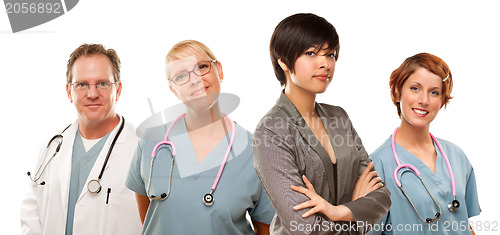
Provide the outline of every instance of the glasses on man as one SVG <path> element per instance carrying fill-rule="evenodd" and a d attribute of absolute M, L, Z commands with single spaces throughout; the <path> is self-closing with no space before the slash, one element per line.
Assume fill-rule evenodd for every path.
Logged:
<path fill-rule="evenodd" d="M 191 71 L 182 71 L 178 73 L 171 77 L 170 77 L 169 81 L 170 81 L 177 85 L 181 85 L 185 84 L 189 82 L 191 73 L 193 73 L 198 76 L 202 76 L 205 75 L 210 72 L 211 68 L 211 64 L 217 62 L 216 60 L 213 60 L 209 61 L 201 61 L 197 63 Z"/>
<path fill-rule="evenodd" d="M 116 83 L 106 82 L 102 81 L 104 82 L 100 82 L 93 84 L 88 84 L 90 83 L 84 82 L 78 82 L 71 84 L 73 88 L 76 92 L 86 92 L 90 89 L 90 85 L 95 86 L 96 89 L 100 91 L 106 91 L 110 89 L 113 84 L 117 84 Z"/>

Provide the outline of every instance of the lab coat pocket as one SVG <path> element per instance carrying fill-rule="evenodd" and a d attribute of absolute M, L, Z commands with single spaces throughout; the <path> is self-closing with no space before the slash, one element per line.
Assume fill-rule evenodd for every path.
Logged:
<path fill-rule="evenodd" d="M 109 205 L 104 205 L 101 215 L 101 219 L 100 224 L 101 222 L 99 234 L 107 234 L 108 229 L 107 225 L 108 227 L 109 209 Z"/>
<path fill-rule="evenodd" d="M 111 188 L 103 188 L 101 192 L 103 195 L 100 201 L 105 205 L 102 208 L 101 214 L 101 218 L 100 222 L 101 224 L 99 228 L 100 228 L 99 234 L 110 234 L 109 228 L 110 224 L 109 217 L 110 219 L 110 212 L 112 209 L 110 206 L 109 202 L 112 196 L 111 193 Z"/>
<path fill-rule="evenodd" d="M 133 234 L 135 228 L 133 223 L 140 224 L 139 219 L 137 207 L 135 201 L 131 200 L 132 197 L 126 193 L 122 191 L 115 192 L 113 188 L 111 191 L 107 188 L 102 191 L 106 194 L 104 198 L 104 205 L 102 211 L 101 224 L 102 222 L 100 234 Z"/>

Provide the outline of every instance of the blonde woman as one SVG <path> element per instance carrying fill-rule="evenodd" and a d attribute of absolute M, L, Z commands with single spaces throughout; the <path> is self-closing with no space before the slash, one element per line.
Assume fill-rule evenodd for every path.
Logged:
<path fill-rule="evenodd" d="M 234 122 L 226 115 L 221 112 L 218 99 L 223 75 L 222 66 L 208 47 L 198 41 L 181 41 L 168 52 L 166 59 L 166 74 L 172 93 L 186 105 L 186 113 L 161 128 L 165 128 L 165 138 L 156 140 L 141 140 L 136 151 L 129 174 L 127 185 L 136 195 L 140 216 L 144 225 L 142 234 L 254 234 L 267 234 L 274 212 L 264 191 L 256 175 L 253 165 L 252 134 Z M 247 211 L 251 218 L 254 229 L 245 217 Z"/>

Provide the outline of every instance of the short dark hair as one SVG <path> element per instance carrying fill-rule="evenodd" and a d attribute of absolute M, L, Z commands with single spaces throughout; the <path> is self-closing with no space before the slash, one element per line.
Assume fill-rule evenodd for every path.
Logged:
<path fill-rule="evenodd" d="M 106 49 L 103 45 L 99 44 L 83 44 L 73 51 L 67 63 L 67 70 L 66 74 L 67 80 L 67 84 L 71 84 L 73 75 L 72 72 L 72 68 L 75 62 L 79 57 L 83 56 L 96 55 L 101 54 L 107 56 L 110 60 L 113 67 L 114 83 L 120 83 L 120 70 L 121 62 L 115 50 L 111 49 Z"/>
<path fill-rule="evenodd" d="M 335 52 L 335 59 L 338 60 L 339 44 L 339 38 L 334 26 L 322 17 L 309 13 L 298 13 L 290 16 L 281 21 L 276 27 L 270 41 L 270 53 L 272 62 L 276 77 L 280 82 L 283 87 L 286 83 L 286 78 L 283 70 L 278 63 L 278 59 L 281 59 L 285 65 L 289 68 L 291 72 L 294 72 L 294 64 L 298 57 L 311 47 L 317 47 L 319 51 L 325 43 L 328 45 L 328 49 Z"/>

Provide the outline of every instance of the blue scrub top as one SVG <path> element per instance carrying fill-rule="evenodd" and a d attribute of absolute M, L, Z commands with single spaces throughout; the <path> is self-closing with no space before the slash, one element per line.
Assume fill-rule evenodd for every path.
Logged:
<path fill-rule="evenodd" d="M 390 191 L 392 204 L 388 213 L 372 230 L 371 234 L 470 234 L 468 218 L 478 215 L 481 211 L 479 206 L 474 171 L 464 152 L 459 147 L 448 141 L 438 139 L 449 160 L 454 175 L 456 187 L 457 199 L 461 205 L 455 213 L 448 210 L 448 205 L 453 199 L 451 180 L 447 165 L 437 145 L 434 143 L 437 155 L 436 166 L 436 173 L 432 172 L 430 168 L 408 151 L 396 143 L 396 152 L 401 164 L 408 163 L 414 166 L 420 173 L 429 190 L 441 208 L 442 214 L 440 219 L 430 224 L 426 224 L 420 221 L 407 199 L 396 184 L 393 175 L 394 171 L 397 166 L 393 154 L 391 144 L 391 137 L 370 156 L 375 165 L 376 170 Z M 398 174 L 400 182 L 422 218 L 433 218 L 438 210 L 419 179 L 408 168 L 402 168 Z M 393 231 L 382 231 L 385 225 L 387 230 Z"/>
<path fill-rule="evenodd" d="M 263 223 L 270 224 L 274 215 L 274 211 L 267 196 L 260 183 L 253 166 L 253 158 L 252 135 L 237 124 L 235 126 L 236 133 L 233 145 L 219 182 L 213 194 L 215 203 L 210 207 L 205 206 L 203 202 L 203 196 L 210 191 L 228 146 L 231 133 L 217 145 L 202 162 L 198 162 L 185 126 L 184 117 L 175 124 L 170 133 L 169 140 L 175 144 L 176 154 L 173 172 L 171 190 L 169 197 L 163 201 L 152 200 L 148 209 L 143 228 L 143 234 L 253 234 L 250 224 L 245 217 L 247 210 L 252 219 Z M 136 193 L 147 196 L 146 191 L 149 178 L 152 148 L 161 140 L 140 140 L 129 170 L 126 186 Z M 158 150 L 154 163 L 153 174 L 150 194 L 157 195 L 168 191 L 169 176 L 171 164 L 171 151 L 169 147 Z M 169 124 L 158 128 L 164 128 L 163 135 L 170 124 Z"/>
<path fill-rule="evenodd" d="M 71 165 L 70 190 L 69 189 L 68 204 L 66 227 L 66 235 L 73 235 L 73 227 L 75 207 L 79 197 L 84 187 L 91 170 L 92 170 L 93 166 L 104 146 L 111 132 L 110 132 L 102 138 L 87 152 L 80 133 L 78 129 L 74 140 L 73 147 L 73 151 Z"/>

